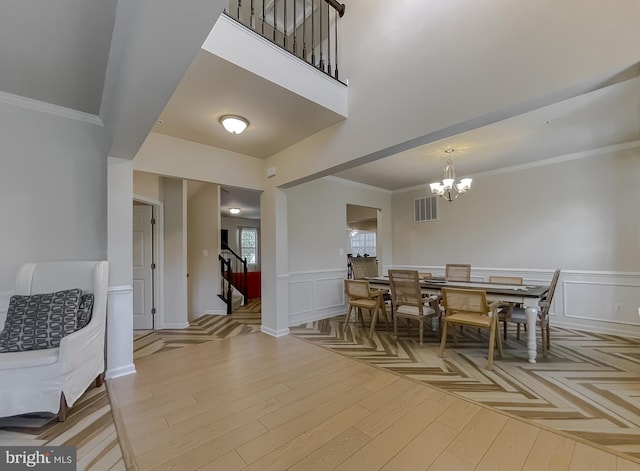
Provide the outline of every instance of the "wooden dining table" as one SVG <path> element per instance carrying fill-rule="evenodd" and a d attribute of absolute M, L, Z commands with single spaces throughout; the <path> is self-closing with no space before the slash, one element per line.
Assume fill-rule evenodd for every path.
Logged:
<path fill-rule="evenodd" d="M 549 286 L 525 284 L 520 285 L 471 281 L 469 282 L 449 281 L 435 277 L 433 278 L 424 278 L 420 280 L 421 292 L 430 295 L 439 295 L 443 287 L 450 287 L 485 290 L 488 302 L 501 301 L 524 305 L 527 321 L 527 346 L 529 363 L 536 363 L 537 351 L 536 328 L 537 316 L 540 311 L 539 302 L 549 289 Z M 382 286 L 389 287 L 389 276 L 367 277 L 371 287 Z"/>

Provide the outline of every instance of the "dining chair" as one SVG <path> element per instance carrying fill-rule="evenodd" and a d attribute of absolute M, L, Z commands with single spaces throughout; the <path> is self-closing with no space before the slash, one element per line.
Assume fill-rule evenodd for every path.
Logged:
<path fill-rule="evenodd" d="M 498 319 L 497 311 L 500 304 L 499 300 L 488 305 L 485 290 L 479 290 L 442 287 L 442 301 L 445 307 L 445 314 L 439 356 L 443 356 L 447 338 L 447 328 L 450 323 L 453 328 L 451 329 L 455 345 L 457 346 L 456 325 L 489 329 L 488 370 L 492 370 L 493 362 L 494 344 L 498 346 L 499 355 L 502 356 L 502 345 L 499 333 L 497 333 Z"/>
<path fill-rule="evenodd" d="M 406 319 L 408 336 L 410 333 L 410 322 L 414 320 L 419 322 L 419 346 L 423 347 L 423 342 L 424 324 L 428 322 L 430 324 L 433 318 L 438 318 L 439 322 L 439 331 L 441 328 L 441 314 L 438 304 L 440 298 L 424 298 L 421 291 L 418 271 L 414 270 L 388 270 L 389 282 L 391 288 L 392 308 L 394 324 L 394 338 L 398 339 L 397 328 L 398 318 Z"/>
<path fill-rule="evenodd" d="M 498 321 L 503 323 L 503 334 L 504 340 L 507 340 L 507 326 L 513 312 L 515 305 L 514 303 L 506 303 L 502 303 L 498 311 Z M 489 283 L 504 284 L 512 284 L 523 285 L 523 277 L 507 276 L 489 276 Z M 517 323 L 517 338 L 519 338 L 520 323 Z"/>
<path fill-rule="evenodd" d="M 378 270 L 377 259 L 374 257 L 351 257 L 350 260 L 352 268 L 353 279 L 364 279 L 368 277 L 373 277 L 378 276 Z"/>
<path fill-rule="evenodd" d="M 550 348 L 549 321 L 549 312 L 561 270 L 557 269 L 554 273 L 550 284 L 549 289 L 545 295 L 541 300 L 539 304 L 540 309 L 537 316 L 536 325 L 541 327 L 541 336 L 543 351 L 543 356 L 546 357 Z M 524 325 L 526 331 L 526 313 L 524 307 L 514 307 L 510 317 L 510 321 L 518 324 L 517 337 L 519 340 L 519 329 L 520 323 Z"/>
<path fill-rule="evenodd" d="M 445 264 L 445 278 L 449 281 L 461 281 L 466 282 L 470 281 L 471 268 L 471 264 Z"/>
<path fill-rule="evenodd" d="M 383 300 L 383 294 L 387 290 L 371 289 L 367 280 L 354 280 L 344 279 L 345 290 L 348 300 L 348 304 L 349 308 L 345 320 L 344 333 L 346 331 L 351 313 L 355 309 L 356 313 L 360 318 L 363 328 L 364 326 L 364 320 L 362 314 L 362 309 L 368 310 L 371 314 L 371 324 L 369 338 L 371 338 L 375 329 L 379 314 L 383 317 L 388 331 L 389 325 Z"/>

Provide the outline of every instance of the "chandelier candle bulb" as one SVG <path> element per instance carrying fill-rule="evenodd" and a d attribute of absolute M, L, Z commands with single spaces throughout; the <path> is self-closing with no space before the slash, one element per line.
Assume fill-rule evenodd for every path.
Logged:
<path fill-rule="evenodd" d="M 457 196 L 464 193 L 470 189 L 472 181 L 471 177 L 462 179 L 457 183 L 455 183 L 455 170 L 452 162 L 451 155 L 454 151 L 454 149 L 446 149 L 445 152 L 448 155 L 447 164 L 444 170 L 444 177 L 441 183 L 437 182 L 428 184 L 432 193 L 442 197 L 446 200 L 450 202 L 457 198 Z"/>

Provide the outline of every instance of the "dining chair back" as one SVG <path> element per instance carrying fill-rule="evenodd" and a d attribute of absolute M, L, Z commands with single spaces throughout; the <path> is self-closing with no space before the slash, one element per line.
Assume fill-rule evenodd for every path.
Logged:
<path fill-rule="evenodd" d="M 471 264 L 446 264 L 445 269 L 445 278 L 449 281 L 461 281 L 466 282 L 470 281 L 471 269 Z"/>
<path fill-rule="evenodd" d="M 455 325 L 464 325 L 489 330 L 488 370 L 492 370 L 493 362 L 494 345 L 497 343 L 500 356 L 502 356 L 502 347 L 500 336 L 496 334 L 498 321 L 497 310 L 500 303 L 496 302 L 488 304 L 485 290 L 450 288 L 443 287 L 441 291 L 443 304 L 445 308 L 444 327 L 442 333 L 440 356 L 443 356 L 447 338 L 447 328 L 450 323 L 455 328 L 451 329 L 455 346 L 457 342 Z"/>
<path fill-rule="evenodd" d="M 434 298 L 427 298 L 423 297 L 420 286 L 420 281 L 418 271 L 414 270 L 389 270 L 388 274 L 391 291 L 392 305 L 392 311 L 394 314 L 394 335 L 397 340 L 397 326 L 398 318 L 404 318 L 407 322 L 407 326 L 408 334 L 410 334 L 410 321 L 414 320 L 419 322 L 420 346 L 423 346 L 424 323 L 430 323 L 432 319 L 436 317 L 440 320 L 441 316 L 438 306 L 438 299 Z"/>
<path fill-rule="evenodd" d="M 523 279 L 522 277 L 510 276 L 489 276 L 489 283 L 504 284 L 515 284 L 522 285 L 523 283 Z"/>
<path fill-rule="evenodd" d="M 353 279 L 364 279 L 368 277 L 373 277 L 378 276 L 378 272 L 377 259 L 374 257 L 351 257 L 350 260 L 352 268 Z"/>
<path fill-rule="evenodd" d="M 515 303 L 505 302 L 499 307 L 498 314 L 499 322 L 503 322 L 503 334 L 504 340 L 507 340 L 508 323 L 510 322 L 515 305 Z M 504 284 L 512 284 L 523 285 L 523 278 L 514 276 L 489 276 L 489 283 Z M 517 339 L 519 336 L 520 324 L 517 324 Z"/>

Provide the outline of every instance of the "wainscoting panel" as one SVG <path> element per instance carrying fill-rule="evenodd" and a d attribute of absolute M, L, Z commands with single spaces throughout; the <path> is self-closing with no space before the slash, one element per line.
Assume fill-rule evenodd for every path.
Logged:
<path fill-rule="evenodd" d="M 122 286 L 109 286 L 107 296 L 107 330 L 106 355 L 107 363 L 106 378 L 108 379 L 135 373 L 135 367 L 133 361 L 133 288 L 130 284 Z"/>
<path fill-rule="evenodd" d="M 323 270 L 291 273 L 289 279 L 289 326 L 301 325 L 315 320 L 329 318 L 346 312 L 346 303 L 344 293 L 344 280 L 347 275 L 346 269 L 337 269 L 333 270 Z"/>
<path fill-rule="evenodd" d="M 562 270 L 555 293 L 550 312 L 550 321 L 552 325 L 572 329 L 631 337 L 640 338 L 640 273 L 632 272 L 594 271 Z M 524 284 L 534 284 L 541 285 L 550 284 L 554 269 L 525 269 L 472 267 L 472 281 L 488 281 L 490 276 L 518 276 L 523 278 Z M 444 275 L 444 266 L 384 266 L 384 273 L 387 274 L 389 268 L 404 269 L 414 269 L 439 275 Z"/>
<path fill-rule="evenodd" d="M 289 286 L 289 304 L 290 316 L 303 314 L 312 312 L 313 308 L 314 287 L 314 283 L 311 279 L 306 281 L 290 281 Z"/>

